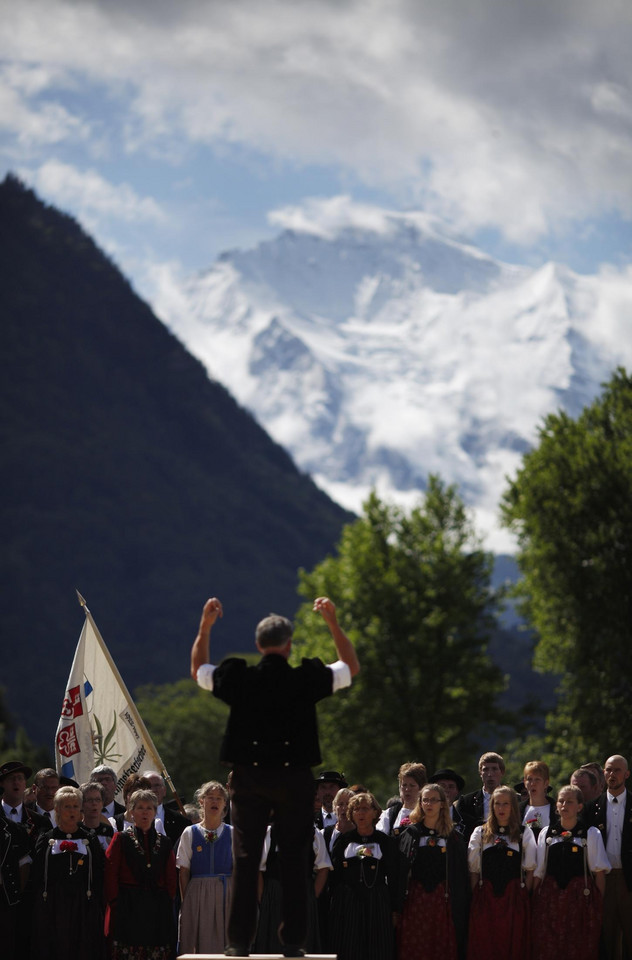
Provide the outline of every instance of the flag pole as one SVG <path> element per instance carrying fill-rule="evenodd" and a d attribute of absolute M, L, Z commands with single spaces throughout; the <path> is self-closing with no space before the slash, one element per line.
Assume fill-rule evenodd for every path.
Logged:
<path fill-rule="evenodd" d="M 173 783 L 147 729 L 143 720 L 125 684 L 90 612 L 86 601 L 76 588 L 78 601 L 91 625 L 102 652 L 122 692 L 128 703 L 130 709 L 147 745 L 148 750 L 170 788 L 181 813 L 186 816 L 182 802 L 178 795 Z"/>

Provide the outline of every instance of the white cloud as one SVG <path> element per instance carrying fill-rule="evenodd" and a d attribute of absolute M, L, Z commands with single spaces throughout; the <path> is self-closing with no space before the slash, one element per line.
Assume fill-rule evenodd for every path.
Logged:
<path fill-rule="evenodd" d="M 0 131 L 14 135 L 19 147 L 28 150 L 40 146 L 49 146 L 67 139 L 87 139 L 90 131 L 89 125 L 52 98 L 34 102 L 30 100 L 44 91 L 50 83 L 55 72 L 38 66 L 32 67 L 20 64 L 7 64 L 0 71 Z"/>
<path fill-rule="evenodd" d="M 625 218 L 632 215 L 629 174 L 632 158 L 629 53 L 632 42 L 632 17 L 619 0 L 561 0 L 516 4 L 500 0 L 474 0 L 467 4 L 429 0 L 256 0 L 125 4 L 116 0 L 77 3 L 41 0 L 19 5 L 4 3 L 10 26 L 0 51 L 8 58 L 82 76 L 119 99 L 121 145 L 134 152 L 162 147 L 175 163 L 189 145 L 233 143 L 298 163 L 338 165 L 370 184 L 397 191 L 403 201 L 419 203 L 466 231 L 495 226 L 513 241 L 529 243 L 566 223 L 617 209 Z M 63 126 L 64 115 L 47 117 L 51 128 Z"/>
<path fill-rule="evenodd" d="M 89 222 L 106 219 L 116 219 L 128 222 L 144 221 L 161 222 L 166 216 L 152 197 L 139 197 L 128 184 L 113 185 L 107 181 L 95 170 L 80 171 L 71 165 L 52 159 L 33 171 L 21 171 L 22 175 L 44 195 L 63 208 L 70 209 Z"/>

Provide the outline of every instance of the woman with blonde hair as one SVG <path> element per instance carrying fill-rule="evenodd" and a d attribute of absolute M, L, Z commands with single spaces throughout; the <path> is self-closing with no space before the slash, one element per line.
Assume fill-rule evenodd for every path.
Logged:
<path fill-rule="evenodd" d="M 37 960 L 65 960 L 69 957 L 78 960 L 101 960 L 105 955 L 102 900 L 104 860 L 103 850 L 97 838 L 90 835 L 81 823 L 83 802 L 83 795 L 79 789 L 67 785 L 57 790 L 53 800 L 57 826 L 38 837 L 31 873 L 33 898 L 31 956 Z"/>
<path fill-rule="evenodd" d="M 509 786 L 500 786 L 492 793 L 488 818 L 484 824 L 475 828 L 469 841 L 468 860 L 473 897 L 470 913 L 468 960 L 530 960 L 530 917 L 529 896 L 536 864 L 536 843 L 531 827 L 521 825 L 517 793 Z M 493 937 L 488 936 L 493 929 Z"/>
<path fill-rule="evenodd" d="M 467 858 L 465 841 L 454 828 L 447 796 L 440 785 L 432 783 L 423 787 L 410 817 L 410 825 L 405 828 L 399 839 L 399 847 L 408 864 L 408 882 L 402 914 L 398 927 L 398 960 L 425 960 L 440 955 L 447 960 L 457 960 L 464 957 L 466 939 L 469 892 L 467 876 Z"/>
<path fill-rule="evenodd" d="M 228 791 L 219 781 L 208 781 L 194 793 L 201 812 L 201 819 L 199 823 L 186 827 L 180 838 L 176 862 L 180 870 L 180 887 L 182 899 L 179 930 L 179 953 L 223 953 L 227 940 L 226 926 L 231 899 L 232 871 L 231 826 L 224 823 L 228 802 Z"/>
<path fill-rule="evenodd" d="M 579 818 L 583 805 L 583 796 L 579 788 L 570 785 L 560 788 L 557 801 L 558 823 L 543 829 L 538 838 L 537 863 L 535 874 L 535 892 L 533 900 L 533 956 L 539 960 L 555 960 L 562 956 L 580 956 L 585 960 L 598 960 L 606 873 L 611 869 L 598 827 L 586 827 Z"/>

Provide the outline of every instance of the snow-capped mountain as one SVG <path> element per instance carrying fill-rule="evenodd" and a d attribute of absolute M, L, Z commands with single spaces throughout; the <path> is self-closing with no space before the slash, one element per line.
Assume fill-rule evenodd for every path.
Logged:
<path fill-rule="evenodd" d="M 210 371 L 336 500 L 357 511 L 372 485 L 384 496 L 408 503 L 416 500 L 429 472 L 438 472 L 446 481 L 458 483 L 465 500 L 477 510 L 478 527 L 495 549 L 507 549 L 507 536 L 497 532 L 497 505 L 508 474 L 513 476 L 544 415 L 563 406 L 574 415 L 595 396 L 616 365 L 632 363 L 632 273 L 605 269 L 597 276 L 580 276 L 553 262 L 536 269 L 502 263 L 446 233 L 428 216 L 364 209 L 364 216 L 340 218 L 336 224 L 306 221 L 253 249 L 226 253 L 207 271 L 188 280 L 177 294 L 153 303 L 159 315 Z"/>

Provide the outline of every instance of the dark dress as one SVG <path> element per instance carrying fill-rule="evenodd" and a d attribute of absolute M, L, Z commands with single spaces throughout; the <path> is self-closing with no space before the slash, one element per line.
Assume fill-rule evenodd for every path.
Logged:
<path fill-rule="evenodd" d="M 263 875 L 263 890 L 256 936 L 253 947 L 253 953 L 283 953 L 283 947 L 279 939 L 278 930 L 283 918 L 283 895 L 281 885 L 277 843 L 275 830 L 273 825 L 270 835 L 270 844 Z M 318 918 L 317 900 L 314 891 L 313 874 L 316 855 L 312 849 L 308 861 L 308 891 L 307 934 L 304 947 L 308 954 L 320 953 L 322 948 Z"/>
<path fill-rule="evenodd" d="M 547 829 L 547 842 L 546 873 L 533 899 L 532 939 L 534 960 L 557 960 L 561 957 L 572 957 L 581 960 L 598 960 L 603 906 L 603 900 L 591 874 L 588 856 L 587 828 L 580 822 L 572 831 L 563 831 L 560 825 Z M 602 850 L 603 864 L 607 863 L 606 852 Z"/>
<path fill-rule="evenodd" d="M 99 960 L 105 956 L 105 944 L 103 930 L 103 882 L 104 854 L 99 842 L 80 826 L 73 834 L 65 834 L 57 827 L 38 837 L 31 873 L 33 902 L 31 956 L 35 960 Z"/>
<path fill-rule="evenodd" d="M 360 836 L 357 829 L 339 836 L 331 853 L 333 869 L 330 914 L 330 950 L 338 955 L 338 960 L 390 960 L 394 955 L 395 942 L 393 915 L 400 907 L 402 873 L 397 840 L 376 830 L 368 837 Z M 381 852 L 381 858 L 366 856 L 350 851 L 351 855 L 346 855 L 350 845 L 375 845 Z"/>
<path fill-rule="evenodd" d="M 115 834 L 106 854 L 105 885 L 106 911 L 106 933 L 110 939 L 112 960 L 167 960 L 175 955 L 175 939 L 176 935 L 173 905 L 176 889 L 176 865 L 171 842 L 168 837 L 157 834 L 153 826 L 147 833 L 132 827 Z"/>
<path fill-rule="evenodd" d="M 407 863 L 409 873 L 407 890 L 398 931 L 398 960 L 424 960 L 440 956 L 446 960 L 456 960 L 465 956 L 469 893 L 469 877 L 467 865 L 467 846 L 462 836 L 453 830 L 446 838 L 420 823 L 408 825 L 399 838 L 400 850 Z"/>

